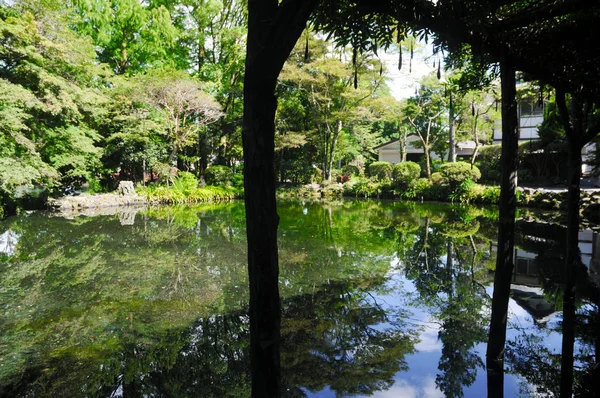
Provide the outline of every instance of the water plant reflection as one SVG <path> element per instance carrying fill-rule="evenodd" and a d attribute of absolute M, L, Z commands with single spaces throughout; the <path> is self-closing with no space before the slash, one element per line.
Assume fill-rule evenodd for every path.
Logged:
<path fill-rule="evenodd" d="M 0 303 L 2 309 L 0 347 L 0 396 L 96 396 L 127 395 L 244 397 L 250 394 L 244 214 L 240 203 L 189 207 L 169 207 L 139 210 L 132 223 L 121 223 L 119 215 L 63 218 L 34 213 L 0 223 L 0 236 L 11 236 L 11 249 L 0 253 Z M 441 348 L 430 366 L 437 369 L 434 386 L 447 396 L 470 396 L 486 393 L 477 382 L 484 376 L 482 359 L 489 321 L 489 296 L 495 252 L 495 214 L 485 209 L 376 202 L 343 202 L 326 205 L 293 202 L 280 204 L 281 221 L 279 243 L 281 263 L 280 288 L 282 299 L 282 364 L 284 395 L 293 396 L 319 395 L 326 390 L 338 396 L 375 394 L 393 386 L 428 356 L 416 348 L 426 335 L 425 324 L 432 324 Z M 508 371 L 520 373 L 535 392 L 554 391 L 557 350 L 542 337 L 561 333 L 557 316 L 550 321 L 521 321 L 519 331 L 509 330 Z M 559 310 L 561 303 L 559 267 L 562 252 L 559 227 L 519 222 L 517 246 L 527 257 L 541 296 Z M 581 291 L 587 291 L 579 304 L 577 390 L 585 392 L 598 354 L 597 285 L 584 278 Z"/>

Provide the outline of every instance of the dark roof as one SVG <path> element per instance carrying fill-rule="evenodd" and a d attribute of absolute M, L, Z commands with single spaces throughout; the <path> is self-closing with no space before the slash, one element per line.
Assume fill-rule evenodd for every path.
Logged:
<path fill-rule="evenodd" d="M 395 142 L 396 142 L 400 141 L 398 139 L 394 139 L 394 140 L 389 141 L 385 143 L 379 145 L 373 148 L 373 150 L 376 150 L 380 148 Z"/>

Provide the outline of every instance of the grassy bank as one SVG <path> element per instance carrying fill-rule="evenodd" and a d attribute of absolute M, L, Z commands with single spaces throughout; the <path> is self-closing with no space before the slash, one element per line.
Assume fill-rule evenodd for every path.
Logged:
<path fill-rule="evenodd" d="M 150 203 L 173 204 L 182 204 L 210 202 L 225 201 L 243 197 L 243 192 L 237 188 L 218 186 L 208 186 L 201 188 L 199 187 L 187 190 L 182 190 L 175 186 L 168 187 L 162 186 L 150 186 L 136 190 L 139 196 L 143 197 Z"/>

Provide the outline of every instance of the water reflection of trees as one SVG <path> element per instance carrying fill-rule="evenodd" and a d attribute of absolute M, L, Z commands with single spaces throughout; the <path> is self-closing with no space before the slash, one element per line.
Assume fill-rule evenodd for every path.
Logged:
<path fill-rule="evenodd" d="M 600 295 L 599 286 L 590 279 L 590 270 L 580 262 L 577 274 L 577 284 L 578 298 L 576 304 L 577 308 L 574 325 L 566 325 L 564 320 L 537 325 L 539 329 L 534 333 L 530 330 L 521 330 L 517 337 L 507 341 L 506 358 L 509 370 L 522 375 L 529 384 L 528 388 L 538 396 L 559 396 L 560 390 L 561 357 L 560 351 L 547 346 L 543 338 L 553 333 L 562 334 L 565 327 L 573 327 L 575 335 L 575 361 L 573 383 L 575 396 L 597 396 L 597 381 L 600 376 L 598 361 L 600 353 L 600 317 L 599 313 Z M 534 255 L 534 266 L 538 271 L 539 285 L 543 290 L 545 299 L 554 304 L 555 308 L 561 309 L 563 302 L 565 241 L 566 229 L 557 225 L 529 222 L 519 222 L 517 226 L 519 234 L 517 244 L 525 250 Z"/>
<path fill-rule="evenodd" d="M 118 217 L 78 218 L 68 221 L 31 214 L 0 225 L 0 232 L 9 231 L 19 237 L 10 253 L 0 253 L 1 303 L 5 311 L 1 320 L 0 351 L 13 354 L 3 356 L 0 395 L 81 395 L 142 394 L 160 396 L 248 396 L 249 384 L 246 304 L 247 288 L 243 207 L 235 204 L 194 208 L 156 208 L 138 213 L 134 225 L 121 225 Z M 281 263 L 280 288 L 283 299 L 282 360 L 284 393 L 296 397 L 328 387 L 338 395 L 367 394 L 390 387 L 395 373 L 406 369 L 405 355 L 413 351 L 416 330 L 403 322 L 407 314 L 378 302 L 379 296 L 409 294 L 386 281 L 396 263 L 416 288 L 414 303 L 425 310 L 439 326 L 438 337 L 442 347 L 435 384 L 447 396 L 461 397 L 465 388 L 473 384 L 483 365 L 476 345 L 486 340 L 489 300 L 483 287 L 491 281 L 495 220 L 484 210 L 466 207 L 453 208 L 396 203 L 355 202 L 321 205 L 296 202 L 279 207 L 282 218 L 279 241 Z M 554 321 L 546 329 L 522 333 L 508 345 L 507 364 L 511 372 L 522 374 L 538 393 L 555 391 L 560 358 L 542 339 L 562 326 Z M 545 298 L 560 309 L 563 253 L 559 229 L 520 224 L 518 247 L 534 254 Z M 581 396 L 592 389 L 599 349 L 598 287 L 582 277 L 577 290 L 582 292 L 575 329 L 581 352 L 578 358 L 576 389 Z"/>
<path fill-rule="evenodd" d="M 406 323 L 403 311 L 382 307 L 371 293 L 385 286 L 386 279 L 381 277 L 360 282 L 360 288 L 353 282 L 339 282 L 314 295 L 308 295 L 284 302 L 282 329 L 282 369 L 284 376 L 284 385 L 300 387 L 315 392 L 328 387 L 339 396 L 358 395 L 370 395 L 379 390 L 387 390 L 392 384 L 395 373 L 408 368 L 403 356 L 413 352 L 414 333 Z"/>
<path fill-rule="evenodd" d="M 398 233 L 399 249 L 398 254 L 405 267 L 406 276 L 413 281 L 418 293 L 417 302 L 427 308 L 435 322 L 439 324 L 438 338 L 443 345 L 436 378 L 436 385 L 447 397 L 463 397 L 463 387 L 468 387 L 475 381 L 478 369 L 483 367 L 483 362 L 480 356 L 474 349 L 476 344 L 486 341 L 487 318 L 483 313 L 488 305 L 489 299 L 482 284 L 487 276 L 486 259 L 490 256 L 489 241 L 476 235 L 480 226 L 476 217 L 465 209 L 457 208 L 450 212 L 425 214 L 418 228 L 401 228 Z M 406 241 L 412 242 L 412 246 L 406 249 Z"/>
<path fill-rule="evenodd" d="M 220 209 L 152 209 L 137 215 L 135 225 L 122 226 L 117 216 L 94 218 L 79 217 L 69 221 L 33 215 L 12 220 L 11 229 L 21 234 L 14 256 L 6 257 L 0 265 L 3 277 L 0 301 L 8 306 L 2 321 L 1 349 L 12 354 L 4 358 L 0 395 L 19 396 L 81 396 L 142 395 L 165 396 L 245 396 L 249 395 L 246 300 L 247 284 L 244 263 L 243 213 L 239 205 L 227 205 Z M 290 255 L 282 263 L 282 295 L 284 299 L 284 358 L 284 367 L 290 375 L 285 388 L 298 394 L 328 385 L 340 395 L 371 392 L 391 385 L 393 375 L 405 367 L 404 355 L 413 349 L 413 333 L 390 309 L 381 309 L 372 293 L 390 291 L 384 276 L 389 269 L 391 246 L 381 242 L 381 229 L 365 226 L 359 230 L 353 229 L 352 217 L 340 217 L 344 209 L 311 205 L 303 219 L 307 228 L 290 225 L 280 250 Z M 302 215 L 303 207 L 290 206 L 281 210 L 292 218 L 297 210 Z"/>
<path fill-rule="evenodd" d="M 248 329 L 246 310 L 202 318 L 185 330 L 168 331 L 152 342 L 138 342 L 129 338 L 119 350 L 93 358 L 80 357 L 73 351 L 57 357 L 50 356 L 44 364 L 29 368 L 17 383 L 3 387 L 1 392 L 13 396 L 86 396 L 241 397 L 250 396 Z M 283 304 L 284 314 L 282 325 L 282 364 L 284 396 L 295 397 L 307 396 L 305 391 L 319 391 L 327 386 L 339 396 L 368 394 L 389 388 L 393 383 L 393 375 L 407 367 L 404 357 L 413 351 L 414 335 L 401 318 L 382 308 L 362 288 L 377 289 L 385 281 L 381 279 L 364 283 L 359 289 L 356 282 L 340 282 L 332 284 L 329 289 L 285 300 Z"/>

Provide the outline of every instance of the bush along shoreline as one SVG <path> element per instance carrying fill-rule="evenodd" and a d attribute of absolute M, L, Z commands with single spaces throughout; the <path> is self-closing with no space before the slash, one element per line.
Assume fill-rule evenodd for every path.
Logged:
<path fill-rule="evenodd" d="M 359 175 L 358 171 L 351 175 L 346 175 L 343 168 L 337 182 L 331 183 L 310 184 L 297 187 L 278 188 L 278 196 L 284 198 L 298 197 L 303 198 L 314 198 L 337 199 L 344 197 L 364 199 L 384 199 L 397 200 L 447 202 L 460 204 L 497 205 L 500 197 L 500 186 L 483 185 L 476 182 L 481 178 L 481 172 L 477 167 L 465 162 L 445 163 L 428 178 L 421 177 L 421 167 L 416 163 L 408 161 L 393 165 L 387 162 L 375 162 L 366 168 L 364 175 Z M 567 189 L 522 188 L 518 186 L 516 194 L 519 206 L 553 210 L 566 210 Z M 600 214 L 600 189 L 591 191 L 582 191 L 581 198 L 582 214 Z"/>
<path fill-rule="evenodd" d="M 448 163 L 442 164 L 437 172 L 432 173 L 431 178 L 421 178 L 421 167 L 416 163 L 408 161 L 393 165 L 387 162 L 373 162 L 365 171 L 365 175 L 354 174 L 348 177 L 342 172 L 342 182 L 332 183 L 311 184 L 300 187 L 279 189 L 279 197 L 313 197 L 334 198 L 347 197 L 369 199 L 388 199 L 422 201 L 437 201 L 467 204 L 494 204 L 498 202 L 500 193 L 499 187 L 482 185 L 475 183 L 481 176 L 479 169 L 465 162 Z"/>

